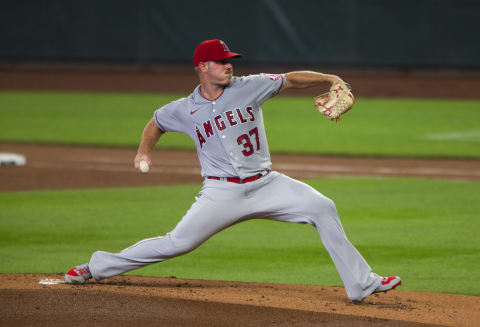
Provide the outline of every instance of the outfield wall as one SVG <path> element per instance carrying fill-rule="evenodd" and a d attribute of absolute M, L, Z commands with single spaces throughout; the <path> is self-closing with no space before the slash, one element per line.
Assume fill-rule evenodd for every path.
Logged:
<path fill-rule="evenodd" d="M 399 68 L 438 67 L 480 69 L 480 42 L 476 41 L 480 32 L 480 1 L 466 0 L 408 0 L 398 1 L 376 0 L 340 0 L 332 1 L 298 0 L 244 0 L 240 2 L 228 2 L 215 0 L 193 1 L 126 0 L 78 1 L 52 0 L 15 0 L 0 3 L 0 61 L 96 61 L 140 63 L 189 62 L 194 48 L 202 39 L 223 38 L 234 51 L 245 53 L 244 62 L 263 64 L 279 64 L 290 63 L 327 65 L 389 67 Z"/>

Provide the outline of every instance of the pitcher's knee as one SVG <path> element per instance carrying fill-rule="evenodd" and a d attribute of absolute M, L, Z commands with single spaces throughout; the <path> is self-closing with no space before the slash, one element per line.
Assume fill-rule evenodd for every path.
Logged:
<path fill-rule="evenodd" d="M 333 201 L 330 199 L 321 195 L 318 196 L 309 200 L 308 203 L 309 210 L 313 213 L 319 214 L 319 213 L 331 215 L 337 215 L 337 210 L 335 205 Z"/>
<path fill-rule="evenodd" d="M 329 198 L 325 198 L 325 203 L 326 201 L 325 207 L 325 211 L 332 215 L 333 216 L 338 216 L 338 214 L 335 203 L 330 199 Z"/>
<path fill-rule="evenodd" d="M 311 224 L 315 226 L 320 226 L 325 225 L 325 223 L 329 222 L 329 224 L 337 225 L 340 224 L 337 210 L 335 205 L 333 201 L 325 196 L 319 196 L 309 202 L 309 215 L 311 218 Z"/>

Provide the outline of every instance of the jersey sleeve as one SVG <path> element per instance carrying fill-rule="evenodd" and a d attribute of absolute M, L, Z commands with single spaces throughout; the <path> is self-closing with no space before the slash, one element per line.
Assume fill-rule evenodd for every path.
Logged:
<path fill-rule="evenodd" d="M 257 104 L 260 105 L 267 100 L 272 97 L 276 95 L 280 92 L 284 85 L 286 81 L 285 74 L 271 74 L 261 73 L 263 74 L 253 75 L 249 76 L 251 80 L 251 90 L 256 93 L 257 97 Z"/>
<path fill-rule="evenodd" d="M 163 106 L 155 111 L 153 117 L 154 122 L 158 128 L 165 132 L 183 132 L 182 125 L 183 127 L 182 118 L 179 108 L 180 108 L 182 104 L 180 101 L 176 101 Z"/>

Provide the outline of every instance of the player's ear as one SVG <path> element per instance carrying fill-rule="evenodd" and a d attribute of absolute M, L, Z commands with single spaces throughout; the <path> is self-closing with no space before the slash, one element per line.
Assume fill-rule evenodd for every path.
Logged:
<path fill-rule="evenodd" d="M 205 72 L 208 71 L 208 62 L 200 62 L 198 66 L 198 70 L 201 72 Z"/>

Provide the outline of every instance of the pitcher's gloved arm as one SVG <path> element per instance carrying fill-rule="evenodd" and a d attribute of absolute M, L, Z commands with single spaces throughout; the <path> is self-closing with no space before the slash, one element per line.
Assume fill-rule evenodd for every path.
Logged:
<path fill-rule="evenodd" d="M 294 71 L 286 74 L 286 80 L 285 84 L 284 89 L 299 89 L 313 87 L 321 85 L 323 83 L 328 82 L 332 84 L 337 83 L 343 83 L 342 79 L 335 75 L 325 74 L 317 72 L 309 71 Z"/>

